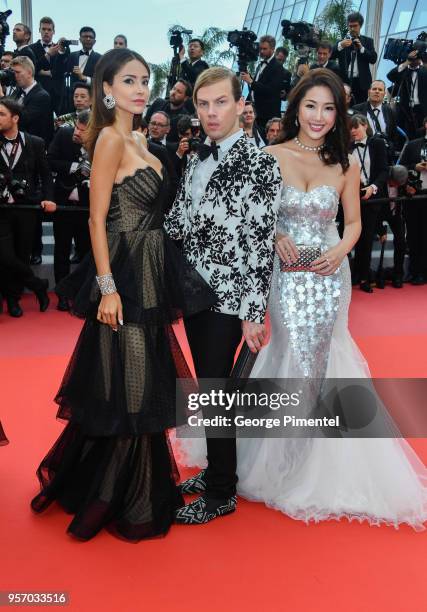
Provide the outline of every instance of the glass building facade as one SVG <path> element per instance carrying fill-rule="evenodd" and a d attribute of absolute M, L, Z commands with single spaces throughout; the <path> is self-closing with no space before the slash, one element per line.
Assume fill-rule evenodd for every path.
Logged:
<path fill-rule="evenodd" d="M 376 0 L 382 7 L 378 40 L 375 40 L 375 46 L 379 54 L 379 61 L 376 68 L 376 77 L 384 79 L 386 74 L 394 67 L 393 62 L 383 59 L 384 44 L 389 37 L 398 38 L 416 38 L 423 30 L 427 31 L 427 0 Z M 311 23 L 323 10 L 330 0 L 250 0 L 243 26 L 260 36 L 267 34 L 275 36 L 277 40 L 281 40 L 281 20 L 286 19 L 293 21 L 305 21 Z M 359 10 L 366 19 L 368 6 L 368 0 L 354 2 L 355 10 Z M 366 22 L 361 32 L 364 33 Z M 368 31 L 368 35 L 373 36 Z"/>

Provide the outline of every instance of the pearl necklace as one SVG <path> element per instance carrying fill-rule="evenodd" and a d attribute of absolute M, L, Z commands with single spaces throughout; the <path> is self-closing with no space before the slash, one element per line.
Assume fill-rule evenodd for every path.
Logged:
<path fill-rule="evenodd" d="M 325 144 L 324 144 L 317 146 L 311 146 L 305 145 L 301 142 L 297 136 L 294 139 L 295 143 L 302 149 L 308 151 L 314 152 L 318 152 L 322 150 L 325 146 Z"/>

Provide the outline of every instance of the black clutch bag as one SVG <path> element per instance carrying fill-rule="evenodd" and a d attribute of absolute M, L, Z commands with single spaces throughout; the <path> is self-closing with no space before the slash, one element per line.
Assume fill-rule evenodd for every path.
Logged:
<path fill-rule="evenodd" d="M 299 256 L 297 261 L 289 264 L 285 262 L 281 262 L 281 272 L 288 272 L 311 271 L 311 263 L 321 256 L 321 249 L 319 246 L 315 246 L 296 244 L 297 248 L 299 252 Z"/>
<path fill-rule="evenodd" d="M 257 353 L 252 353 L 248 347 L 247 343 L 244 342 L 238 356 L 231 373 L 229 378 L 236 379 L 245 379 L 249 378 L 252 369 L 254 365 L 255 361 L 257 357 Z"/>

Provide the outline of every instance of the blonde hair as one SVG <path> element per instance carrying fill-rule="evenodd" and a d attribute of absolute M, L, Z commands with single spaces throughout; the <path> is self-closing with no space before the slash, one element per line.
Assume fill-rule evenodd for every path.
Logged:
<path fill-rule="evenodd" d="M 194 86 L 193 97 L 193 101 L 196 106 L 197 102 L 197 94 L 199 89 L 215 84 L 224 80 L 230 80 L 234 100 L 237 102 L 242 97 L 240 81 L 234 72 L 227 68 L 219 66 L 215 66 L 204 70 L 198 77 Z"/>
<path fill-rule="evenodd" d="M 34 78 L 35 72 L 35 67 L 33 62 L 29 57 L 25 56 L 16 56 L 11 62 L 11 67 L 18 65 L 22 66 L 23 68 L 31 70 L 32 75 Z"/>

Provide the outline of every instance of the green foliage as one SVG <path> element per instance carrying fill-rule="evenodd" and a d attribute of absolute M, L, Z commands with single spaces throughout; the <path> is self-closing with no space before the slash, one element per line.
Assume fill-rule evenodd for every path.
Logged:
<path fill-rule="evenodd" d="M 356 9 L 353 0 L 331 0 L 319 16 L 318 15 L 315 21 L 315 25 L 321 30 L 323 38 L 332 42 L 343 39 L 348 30 L 347 23 L 347 16 Z"/>

